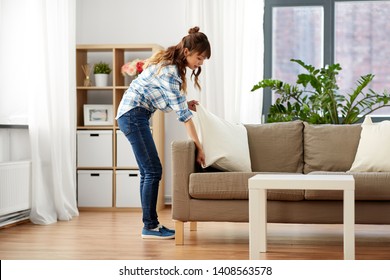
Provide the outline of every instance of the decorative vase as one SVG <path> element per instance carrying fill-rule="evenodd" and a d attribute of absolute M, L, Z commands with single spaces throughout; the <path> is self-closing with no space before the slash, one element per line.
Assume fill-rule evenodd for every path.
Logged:
<path fill-rule="evenodd" d="M 89 76 L 86 76 L 85 80 L 84 78 L 84 87 L 90 87 L 92 85 L 91 78 L 90 80 Z"/>
<path fill-rule="evenodd" d="M 92 81 L 91 83 L 90 75 L 91 69 L 90 64 L 83 64 L 85 65 L 81 65 L 81 67 L 85 75 L 84 83 L 84 87 L 88 87 L 92 86 Z"/>
<path fill-rule="evenodd" d="M 108 84 L 108 74 L 95 74 L 95 81 L 96 87 L 106 87 Z"/>

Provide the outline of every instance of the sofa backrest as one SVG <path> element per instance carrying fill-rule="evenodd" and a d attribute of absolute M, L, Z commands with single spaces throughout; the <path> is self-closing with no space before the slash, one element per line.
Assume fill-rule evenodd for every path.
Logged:
<path fill-rule="evenodd" d="M 248 141 L 250 153 L 252 171 L 257 172 L 280 172 L 303 173 L 303 122 L 299 121 L 294 121 L 292 122 L 273 123 L 250 125 L 245 125 L 248 135 Z"/>
<path fill-rule="evenodd" d="M 345 171 L 349 170 L 354 160 L 359 142 L 361 130 L 361 124 L 343 125 L 324 124 L 320 125 L 314 125 L 304 122 L 303 143 L 304 141 L 304 166 L 303 171 L 305 174 L 314 171 Z"/>

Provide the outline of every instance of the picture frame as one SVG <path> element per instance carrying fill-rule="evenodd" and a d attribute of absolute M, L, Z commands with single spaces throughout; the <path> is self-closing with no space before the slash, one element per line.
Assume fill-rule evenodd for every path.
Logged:
<path fill-rule="evenodd" d="M 84 125 L 87 126 L 98 126 L 113 125 L 113 105 L 103 104 L 84 104 Z"/>

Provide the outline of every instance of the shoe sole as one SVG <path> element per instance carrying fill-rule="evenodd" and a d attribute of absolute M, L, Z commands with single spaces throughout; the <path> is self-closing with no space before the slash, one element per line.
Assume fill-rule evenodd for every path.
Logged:
<path fill-rule="evenodd" d="M 142 235 L 140 236 L 144 239 L 174 239 L 175 237 L 175 235 L 169 236 L 164 236 L 148 235 Z"/>

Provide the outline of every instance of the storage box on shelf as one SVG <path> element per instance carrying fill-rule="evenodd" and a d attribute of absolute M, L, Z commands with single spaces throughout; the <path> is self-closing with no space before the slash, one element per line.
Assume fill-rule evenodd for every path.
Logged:
<path fill-rule="evenodd" d="M 78 207 L 112 207 L 113 202 L 112 198 L 113 192 L 113 186 L 112 182 L 113 178 L 113 174 L 112 170 L 78 170 L 77 174 L 78 192 Z"/>
<path fill-rule="evenodd" d="M 116 170 L 116 207 L 141 207 L 140 195 L 139 183 L 140 185 L 139 170 Z"/>
<path fill-rule="evenodd" d="M 105 167 L 109 168 L 113 166 L 113 162 L 112 143 L 113 135 L 112 131 L 108 130 L 86 130 L 82 131 L 80 129 L 77 133 L 77 167 L 85 167 L 89 168 L 94 167 Z"/>
<path fill-rule="evenodd" d="M 117 168 L 136 169 L 137 167 L 137 163 L 134 154 L 133 154 L 131 146 L 122 131 L 118 130 L 116 132 L 116 166 Z"/>
<path fill-rule="evenodd" d="M 134 44 L 130 45 L 77 45 L 76 50 L 76 75 L 77 87 L 76 91 L 77 99 L 77 147 L 78 205 L 81 210 L 93 208 L 111 210 L 140 208 L 139 189 L 139 175 L 137 163 L 132 153 L 130 144 L 118 127 L 115 118 L 119 104 L 124 93 L 127 89 L 129 80 L 124 77 L 121 72 L 122 65 L 137 58 L 146 59 L 163 47 L 155 44 Z M 84 124 L 84 108 L 85 104 L 101 104 L 112 105 L 112 124 L 106 124 L 98 126 Z M 86 77 L 82 66 L 88 64 L 92 72 L 94 64 L 102 61 L 108 63 L 112 69 L 107 87 L 96 87 L 92 73 L 90 73 L 91 85 L 85 86 L 84 81 Z M 164 114 L 158 110 L 153 116 L 151 122 L 151 128 L 158 152 L 162 163 L 164 163 Z M 162 178 L 160 185 L 157 209 L 164 208 L 164 187 Z"/>

